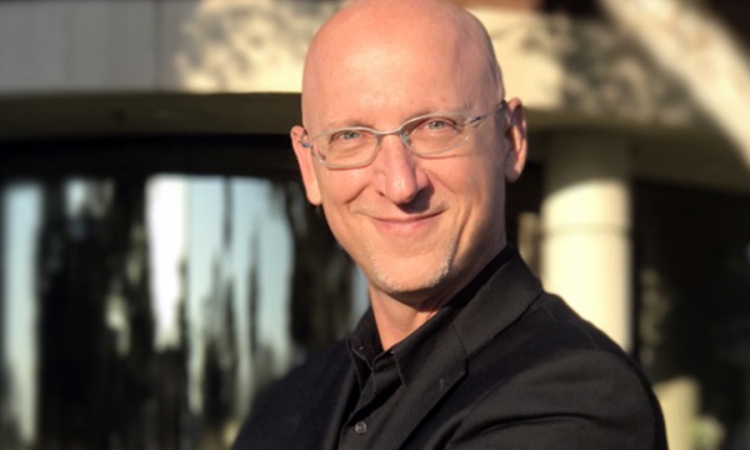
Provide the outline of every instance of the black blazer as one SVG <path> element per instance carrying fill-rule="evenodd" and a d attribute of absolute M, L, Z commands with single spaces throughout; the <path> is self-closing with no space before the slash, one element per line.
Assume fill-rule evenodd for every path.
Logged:
<path fill-rule="evenodd" d="M 543 292 L 539 282 L 516 254 L 498 269 L 459 312 L 435 346 L 435 356 L 416 372 L 418 382 L 409 384 L 382 437 L 383 449 L 453 449 L 626 450 L 667 449 L 663 420 L 658 404 L 647 381 L 635 364 L 605 335 L 575 314 L 561 299 Z M 345 343 L 340 342 L 312 358 L 270 389 L 258 402 L 235 443 L 234 450 L 335 449 L 348 396 L 358 386 Z"/>

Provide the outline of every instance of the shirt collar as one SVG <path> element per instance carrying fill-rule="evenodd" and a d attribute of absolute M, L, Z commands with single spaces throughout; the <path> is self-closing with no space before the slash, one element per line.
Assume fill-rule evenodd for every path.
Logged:
<path fill-rule="evenodd" d="M 374 316 L 371 308 L 369 308 L 347 339 L 347 349 L 351 360 L 354 366 L 357 379 L 360 390 L 362 390 L 371 372 L 376 358 L 384 352 L 380 341 Z"/>

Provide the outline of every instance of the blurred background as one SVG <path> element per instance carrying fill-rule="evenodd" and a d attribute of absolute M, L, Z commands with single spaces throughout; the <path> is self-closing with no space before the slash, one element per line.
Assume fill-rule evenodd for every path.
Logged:
<path fill-rule="evenodd" d="M 299 96 L 303 59 L 309 40 L 323 21 L 342 5 L 340 1 L 270 0 L 1 0 L 0 5 L 0 449 L 192 449 L 228 449 L 259 391 L 317 349 L 343 336 L 368 306 L 364 279 L 331 236 L 320 213 L 306 204 L 287 137 L 289 128 L 299 122 Z M 532 161 L 508 195 L 509 235 L 549 290 L 560 294 L 580 313 L 606 331 L 644 367 L 663 405 L 672 450 L 750 450 L 750 62 L 750 3 L 738 0 L 461 0 L 489 29 L 504 73 L 508 95 L 525 101 Z"/>

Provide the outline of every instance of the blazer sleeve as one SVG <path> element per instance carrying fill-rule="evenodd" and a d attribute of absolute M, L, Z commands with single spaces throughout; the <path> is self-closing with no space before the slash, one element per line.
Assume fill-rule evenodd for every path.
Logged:
<path fill-rule="evenodd" d="M 549 450 L 667 450 L 660 409 L 646 381 L 628 360 L 619 355 L 599 350 L 581 350 L 531 368 L 517 375 L 508 383 L 492 391 L 468 413 L 446 447 L 453 450 L 508 449 Z"/>

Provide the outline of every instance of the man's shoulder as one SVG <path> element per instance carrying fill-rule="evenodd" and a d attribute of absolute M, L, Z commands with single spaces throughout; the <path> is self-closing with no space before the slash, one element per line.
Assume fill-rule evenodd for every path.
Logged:
<path fill-rule="evenodd" d="M 582 318 L 557 296 L 545 293 L 534 301 L 530 308 L 516 322 L 506 329 L 487 346 L 485 355 L 477 354 L 478 360 L 497 361 L 513 361 L 512 366 L 503 368 L 511 378 L 516 379 L 535 373 L 549 373 L 556 379 L 564 379 L 569 384 L 576 382 L 589 383 L 600 377 L 604 380 L 623 380 L 632 388 L 645 393 L 650 392 L 649 383 L 638 365 L 621 347 L 595 326 Z M 561 376 L 565 372 L 580 372 L 580 378 L 568 378 Z"/>
<path fill-rule="evenodd" d="M 306 399 L 319 394 L 325 385 L 336 382 L 343 377 L 350 368 L 349 359 L 344 341 L 339 341 L 311 354 L 298 366 L 291 370 L 283 377 L 272 384 L 259 395 L 253 410 L 261 410 L 270 406 L 281 407 L 287 401 L 291 402 L 298 407 Z"/>
<path fill-rule="evenodd" d="M 546 293 L 541 295 L 519 319 L 469 359 L 469 375 L 459 396 L 466 396 L 465 415 L 455 436 L 459 442 L 464 439 L 492 442 L 493 435 L 483 435 L 487 430 L 487 424 L 516 424 L 520 426 L 506 428 L 502 438 L 517 442 L 533 438 L 540 442 L 552 441 L 564 432 L 571 438 L 561 448 L 665 448 L 661 413 L 648 381 L 636 364 L 623 350 L 601 331 L 580 317 L 558 297 Z M 547 420 L 548 426 L 529 427 L 525 425 Z"/>
<path fill-rule="evenodd" d="M 621 347 L 614 342 L 611 338 L 588 321 L 579 316 L 564 300 L 557 296 L 545 292 L 534 302 L 519 322 L 517 328 L 526 334 L 533 336 L 537 343 L 545 343 L 558 350 L 588 350 L 604 352 L 627 358 Z"/>
<path fill-rule="evenodd" d="M 295 438 L 303 428 L 307 430 L 304 434 L 311 436 L 326 430 L 318 424 L 304 423 L 304 418 L 321 417 L 329 413 L 336 405 L 340 392 L 340 388 L 351 369 L 345 342 L 340 341 L 311 355 L 301 364 L 261 393 L 255 401 L 250 415 L 246 421 L 234 445 L 235 450 L 271 448 L 296 448 Z"/>
<path fill-rule="evenodd" d="M 295 385 L 318 384 L 321 378 L 329 379 L 336 373 L 337 369 L 343 369 L 348 368 L 349 358 L 345 340 L 340 340 L 324 348 L 311 353 L 301 364 L 293 369 L 276 383 L 279 387 L 290 384 Z"/>

